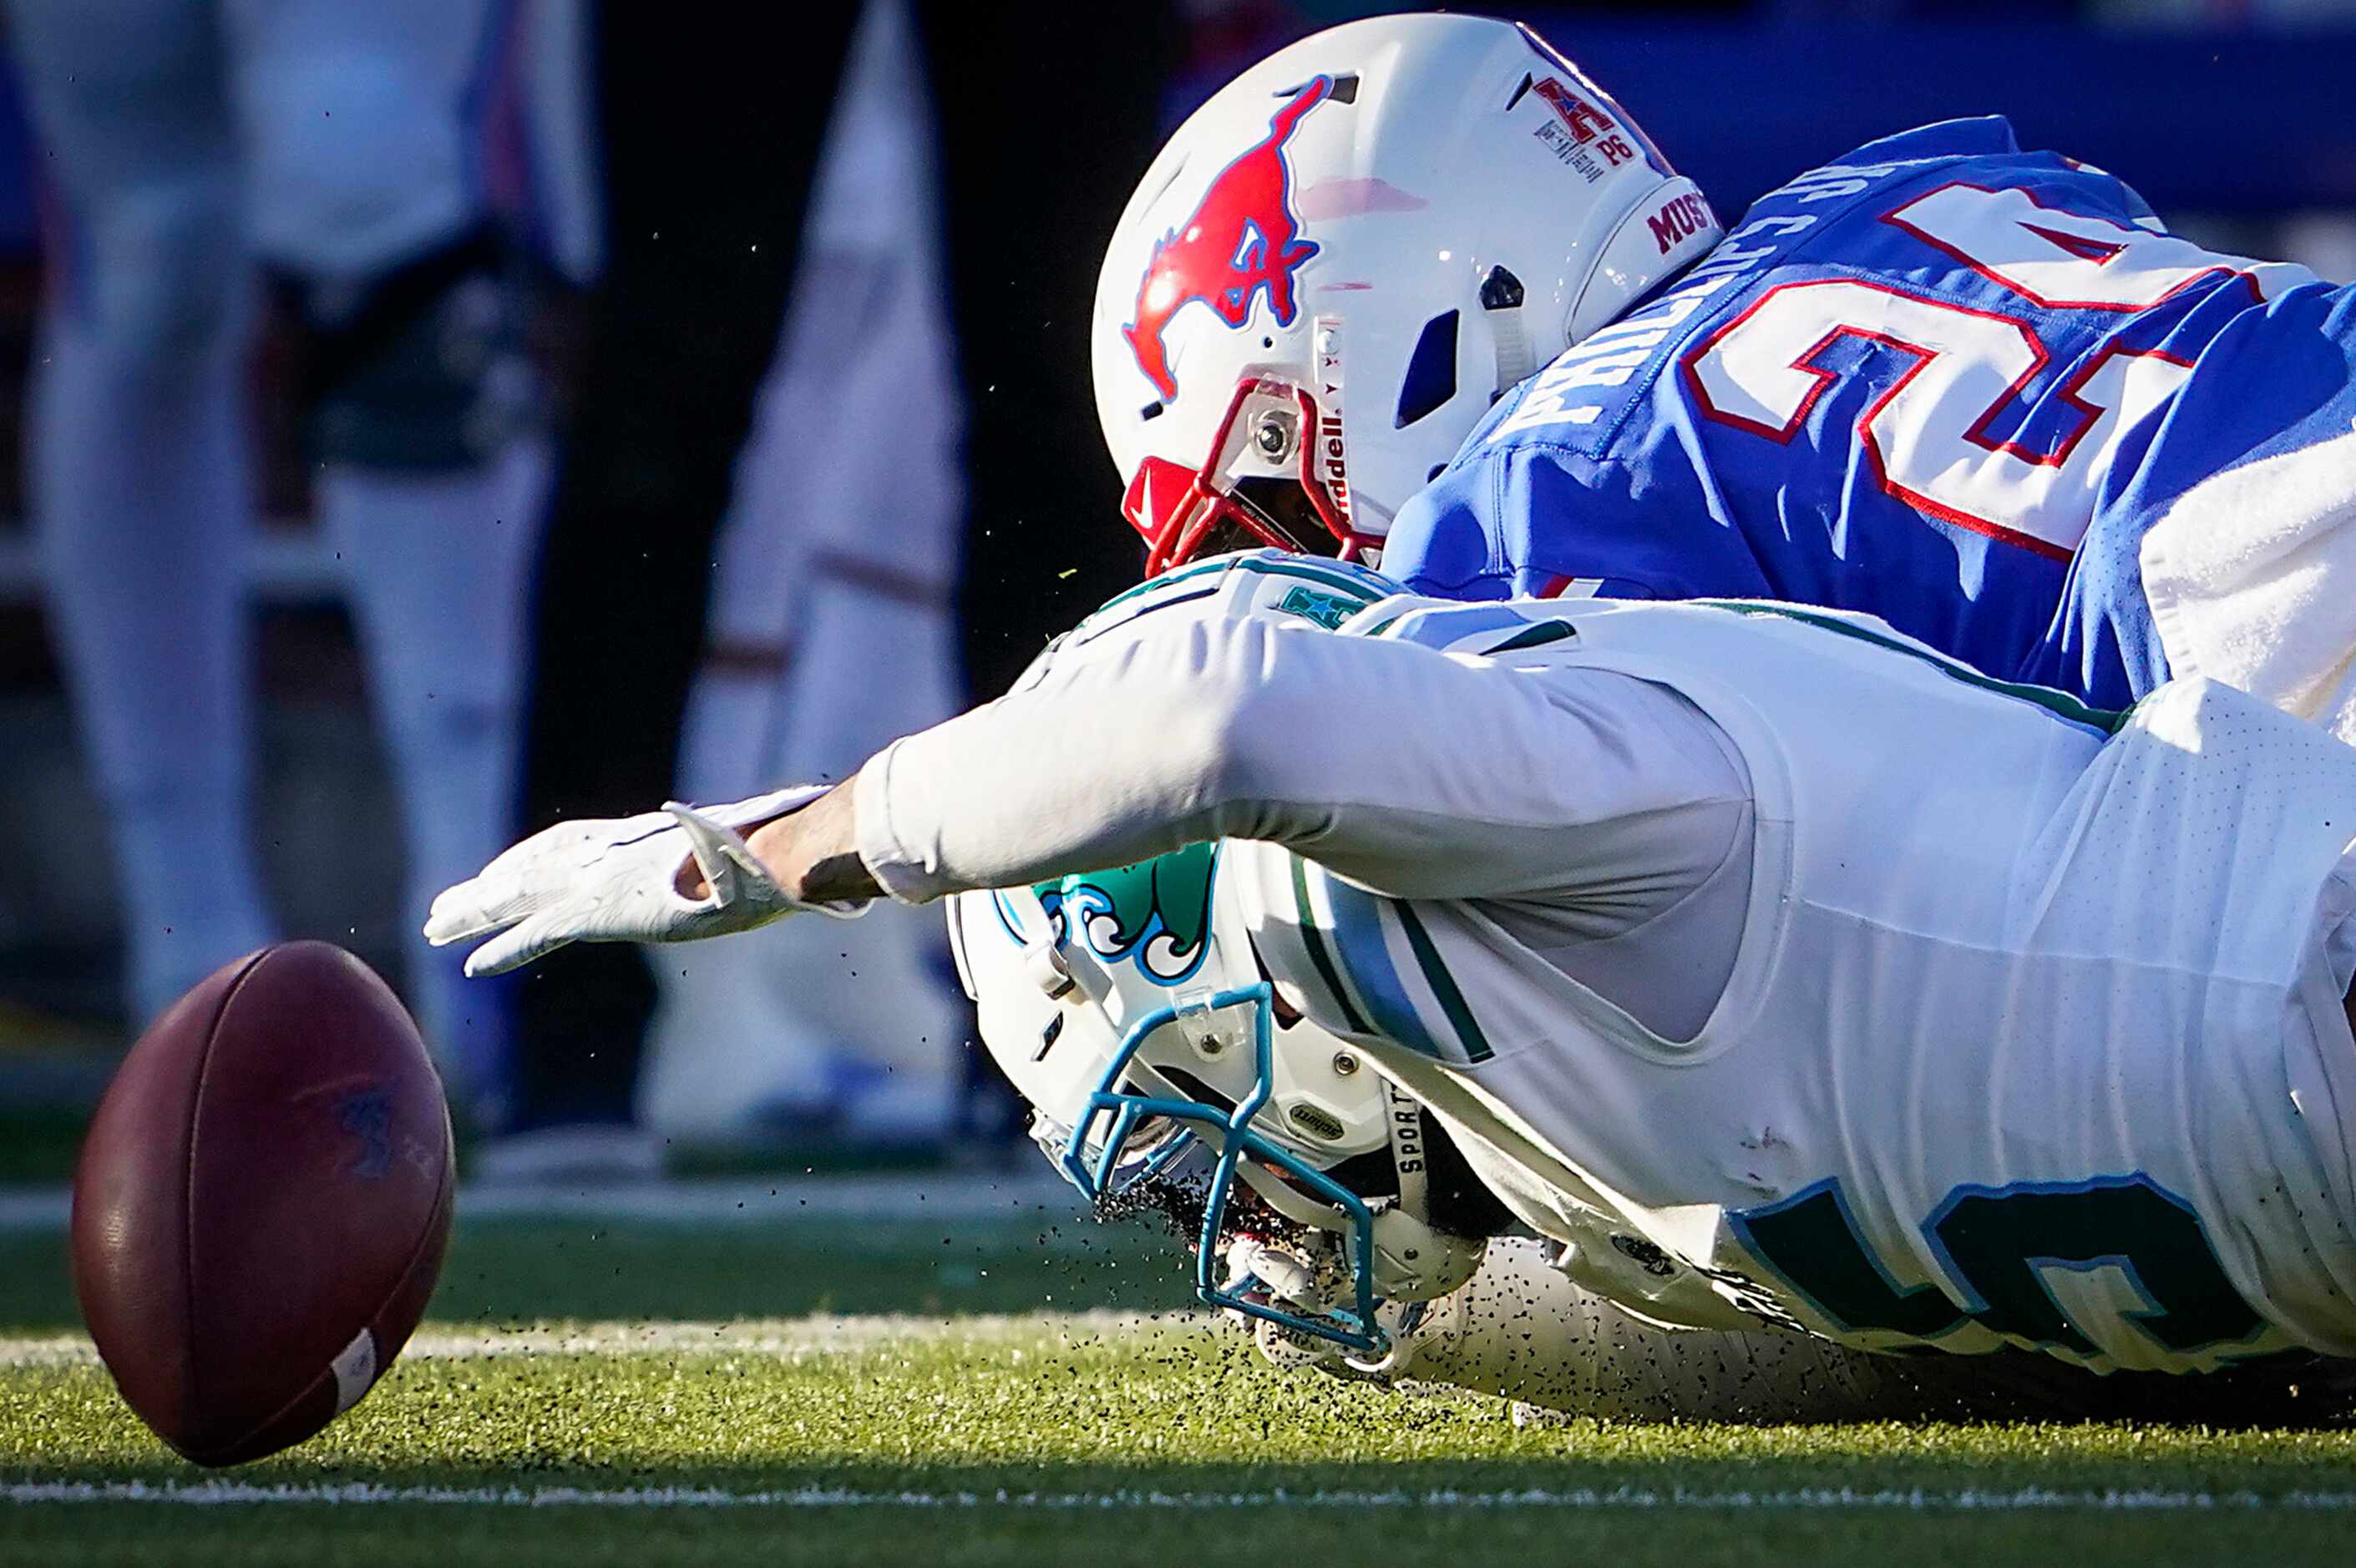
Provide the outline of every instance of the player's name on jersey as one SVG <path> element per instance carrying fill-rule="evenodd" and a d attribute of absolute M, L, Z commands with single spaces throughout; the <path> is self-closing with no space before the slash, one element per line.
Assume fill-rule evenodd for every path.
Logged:
<path fill-rule="evenodd" d="M 1609 390 L 1626 385 L 1678 327 L 1716 296 L 1744 281 L 1773 259 L 1791 240 L 1815 226 L 1819 219 L 1810 212 L 1771 210 L 1780 207 L 1798 208 L 1860 194 L 1875 180 L 1921 159 L 1864 165 L 1831 165 L 1810 170 L 1759 200 L 1738 226 L 1667 294 L 1569 347 L 1534 379 L 1512 413 L 1491 429 L 1484 440 L 1494 443 L 1525 431 L 1549 426 L 1587 426 L 1600 420 L 1611 405 Z"/>

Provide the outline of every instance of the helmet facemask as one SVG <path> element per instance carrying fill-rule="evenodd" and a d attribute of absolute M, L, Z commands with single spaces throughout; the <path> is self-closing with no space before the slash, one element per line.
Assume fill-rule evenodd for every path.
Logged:
<path fill-rule="evenodd" d="M 1381 539 L 1355 531 L 1349 518 L 1338 410 L 1325 411 L 1312 389 L 1270 372 L 1239 382 L 1202 463 L 1191 470 L 1174 460 L 1149 455 L 1140 463 L 1124 495 L 1122 512 L 1149 546 L 1144 573 L 1149 577 L 1190 560 L 1259 545 L 1376 564 Z"/>
<path fill-rule="evenodd" d="M 1313 1025 L 1280 1026 L 1271 986 L 1260 974 L 1237 895 L 1216 877 L 1217 848 L 1205 844 L 1134 867 L 955 901 L 951 932 L 993 1056 L 1034 1108 L 1033 1132 L 1052 1161 L 1100 1212 L 1183 1212 L 1195 1234 L 1195 1292 L 1204 1302 L 1368 1355 L 1380 1355 L 1387 1340 L 1376 1318 L 1375 1231 L 1379 1204 L 1334 1179 L 1333 1167 L 1388 1146 L 1383 1088 L 1346 1046 Z M 1293 1226 L 1337 1234 L 1350 1278 L 1332 1308 L 1284 1302 L 1256 1279 L 1221 1277 L 1226 1242 L 1237 1233 L 1266 1237 Z"/>
<path fill-rule="evenodd" d="M 1116 1202 L 1131 1182 L 1149 1182 L 1180 1157 L 1184 1140 L 1200 1139 L 1212 1157 L 1196 1243 L 1196 1292 L 1204 1303 L 1378 1357 L 1387 1349 L 1387 1336 L 1376 1320 L 1373 1269 L 1373 1211 L 1365 1200 L 1253 1125 L 1270 1100 L 1274 1083 L 1272 988 L 1263 980 L 1251 986 L 1197 997 L 1151 1011 L 1131 1025 L 1066 1139 L 1058 1168 L 1098 1208 Z M 1280 1173 L 1287 1182 L 1338 1215 L 1354 1275 L 1347 1301 L 1327 1311 L 1295 1310 L 1280 1305 L 1256 1279 L 1221 1280 L 1220 1274 L 1236 1179 L 1246 1160 Z M 1206 1040 L 1217 1038 L 1219 1013 L 1248 1011 L 1248 1045 L 1255 1067 L 1253 1089 L 1228 1112 L 1196 1099 L 1140 1092 L 1129 1084 L 1137 1055 L 1160 1031 L 1173 1028 Z M 1186 1129 L 1177 1140 L 1162 1139 L 1158 1152 L 1142 1161 L 1124 1155 L 1134 1136 L 1158 1120 Z"/>

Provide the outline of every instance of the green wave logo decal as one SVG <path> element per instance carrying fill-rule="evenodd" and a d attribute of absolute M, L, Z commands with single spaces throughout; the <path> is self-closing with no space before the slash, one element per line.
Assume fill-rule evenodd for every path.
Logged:
<path fill-rule="evenodd" d="M 1155 985 L 1177 985 L 1197 972 L 1206 954 L 1216 859 L 1216 846 L 1205 842 L 1132 865 L 1069 876 L 1034 887 L 1059 940 L 1078 940 L 1107 964 L 1131 961 Z"/>

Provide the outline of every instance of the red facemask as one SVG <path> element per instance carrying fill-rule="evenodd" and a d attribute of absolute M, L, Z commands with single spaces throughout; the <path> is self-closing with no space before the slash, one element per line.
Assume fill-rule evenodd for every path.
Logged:
<path fill-rule="evenodd" d="M 1319 405 L 1311 391 L 1281 378 L 1261 377 L 1239 382 L 1202 465 L 1192 470 L 1166 457 L 1145 457 L 1130 479 L 1122 506 L 1123 514 L 1148 543 L 1145 573 L 1149 578 L 1190 560 L 1232 528 L 1265 546 L 1303 553 L 1323 553 L 1237 492 L 1229 472 L 1246 442 L 1269 424 L 1244 427 L 1246 408 L 1256 397 L 1290 401 L 1298 414 L 1290 437 L 1300 456 L 1297 481 L 1316 520 L 1339 546 L 1339 558 L 1348 561 L 1379 547 L 1380 539 L 1354 530 L 1344 501 L 1318 471 Z"/>

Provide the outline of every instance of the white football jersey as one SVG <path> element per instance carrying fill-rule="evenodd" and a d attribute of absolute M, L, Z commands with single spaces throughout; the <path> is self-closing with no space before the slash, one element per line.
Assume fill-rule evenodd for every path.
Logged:
<path fill-rule="evenodd" d="M 1486 1179 L 1537 1229 L 1577 1243 L 1585 1281 L 1665 1322 L 1796 1324 L 1864 1348 L 2034 1346 L 2090 1368 L 2204 1369 L 2295 1346 L 2356 1354 L 2356 1261 L 2342 1132 L 2319 1056 L 2351 1049 L 2323 938 L 2344 916 L 2356 868 L 2356 748 L 2214 683 L 2177 684 L 2123 716 L 1986 680 L 1869 621 L 1778 607 L 1532 603 L 1509 607 L 1528 631 L 1506 635 L 1497 605 L 1439 608 L 1407 600 L 1366 610 L 1344 630 L 1397 637 L 1520 666 L 1635 674 L 1676 689 L 1719 723 L 1748 763 L 1757 811 L 1749 913 L 1730 981 L 1693 1038 L 1665 1040 L 1566 976 L 1484 901 L 1382 900 L 1271 844 L 1235 847 L 1253 874 L 1264 952 L 1312 1017 L 1362 1041 L 1454 1127 Z"/>
<path fill-rule="evenodd" d="M 1664 1323 L 1806 1328 L 1862 1348 L 2035 1346 L 2089 1368 L 2204 1369 L 2292 1348 L 2356 1355 L 2356 1200 L 2345 1130 L 2356 1125 L 2356 1046 L 2340 1007 L 2356 946 L 2356 749 L 2228 688 L 2192 680 L 2165 688 L 2126 716 L 1984 678 L 1871 621 L 1776 605 L 1537 601 L 1472 604 L 1385 597 L 1379 578 L 1297 558 L 1240 557 L 1181 571 L 1125 596 L 1051 649 L 1007 698 L 887 749 L 858 778 L 859 852 L 896 898 L 1018 884 L 1217 838 L 1279 992 L 1426 1101 L 1498 1194 L 1536 1231 L 1571 1243 L 1580 1281 Z"/>

